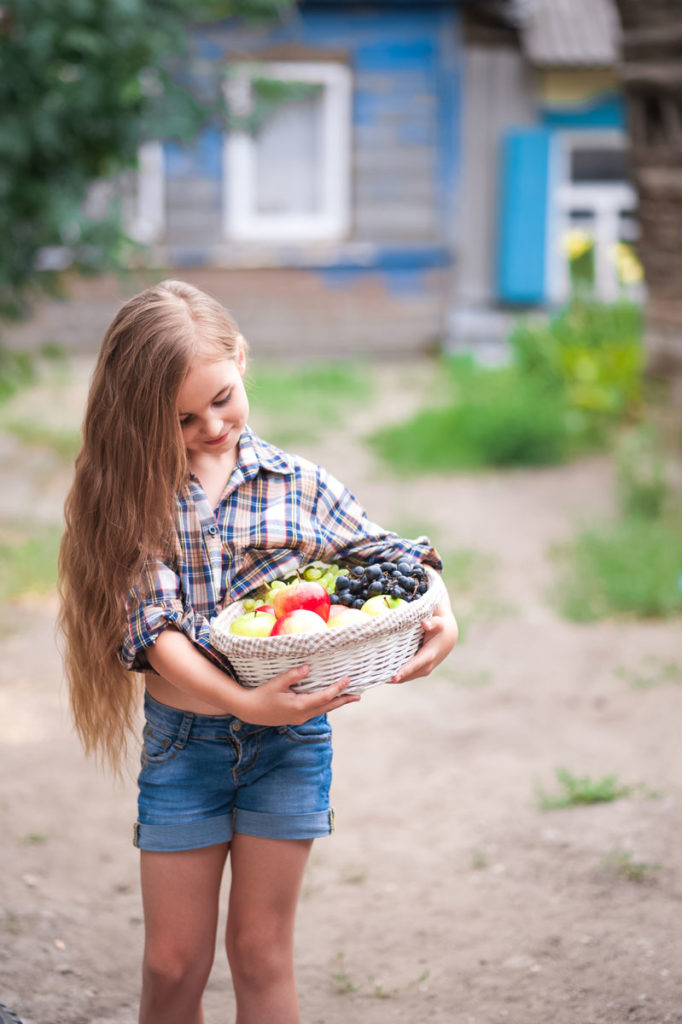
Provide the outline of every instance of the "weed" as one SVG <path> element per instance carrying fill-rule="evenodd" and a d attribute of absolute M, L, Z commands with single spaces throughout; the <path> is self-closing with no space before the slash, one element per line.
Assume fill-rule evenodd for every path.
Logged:
<path fill-rule="evenodd" d="M 563 552 L 564 572 L 559 584 L 557 598 L 560 609 L 567 618 L 579 622 L 595 621 L 617 613 L 639 617 L 666 617 L 682 613 L 682 528 L 674 521 L 630 517 L 621 521 L 583 529 Z"/>
<path fill-rule="evenodd" d="M 345 953 L 339 952 L 336 957 L 337 970 L 332 976 L 337 991 L 341 994 L 350 994 L 358 992 L 362 986 L 354 983 L 346 968 L 345 961 Z"/>
<path fill-rule="evenodd" d="M 482 870 L 488 867 L 488 860 L 486 855 L 482 851 L 476 850 L 472 852 L 472 860 L 471 865 L 474 870 Z"/>
<path fill-rule="evenodd" d="M 20 934 L 21 928 L 19 917 L 11 912 L 5 912 L 4 919 L 4 930 L 9 934 L 15 936 Z"/>
<path fill-rule="evenodd" d="M 661 865 L 657 863 L 651 863 L 635 860 L 630 852 L 621 850 L 614 850 L 604 859 L 603 866 L 609 871 L 628 881 L 640 883 L 650 879 L 653 873 L 660 870 Z"/>
<path fill-rule="evenodd" d="M 621 512 L 625 517 L 630 516 L 652 520 L 661 518 L 669 490 L 666 478 L 665 464 L 655 429 L 651 424 L 641 424 L 622 435 L 616 453 L 618 493 Z"/>
<path fill-rule="evenodd" d="M 576 776 L 564 768 L 559 767 L 556 771 L 557 778 L 561 788 L 557 794 L 551 795 L 539 788 L 538 793 L 538 802 L 541 810 L 561 809 L 581 805 L 609 802 L 630 795 L 632 787 L 619 782 L 615 775 L 606 775 L 598 779 L 592 779 L 588 776 Z"/>
<path fill-rule="evenodd" d="M 42 594 L 50 592 L 56 584 L 58 550 L 62 527 L 52 525 L 39 528 L 33 527 L 32 532 L 19 531 L 13 536 L 0 537 L 0 602 L 14 599 L 26 593 L 36 591 Z"/>
<path fill-rule="evenodd" d="M 422 984 L 427 980 L 430 974 L 428 969 L 421 972 L 419 976 L 411 980 L 402 986 L 396 986 L 390 989 L 386 989 L 381 982 L 376 980 L 374 976 L 368 975 L 366 983 L 356 983 L 348 972 L 345 963 L 345 956 L 344 952 L 339 952 L 336 957 L 337 971 L 331 976 L 338 994 L 345 995 L 360 994 L 365 998 L 369 998 L 383 1000 L 395 998 L 403 992 Z M 367 989 L 363 991 L 366 985 Z"/>
<path fill-rule="evenodd" d="M 648 656 L 637 666 L 631 667 L 620 665 L 615 670 L 615 674 L 624 680 L 634 689 L 650 689 L 660 685 L 664 685 L 669 683 L 682 684 L 682 663 L 673 661 L 665 661 L 654 656 Z"/>
<path fill-rule="evenodd" d="M 4 402 L 21 389 L 34 382 L 36 376 L 34 358 L 28 353 L 11 350 L 0 345 L 0 403 Z"/>
<path fill-rule="evenodd" d="M 47 843 L 49 840 L 48 834 L 41 832 L 30 832 L 25 836 L 24 840 L 25 844 L 40 845 Z"/>

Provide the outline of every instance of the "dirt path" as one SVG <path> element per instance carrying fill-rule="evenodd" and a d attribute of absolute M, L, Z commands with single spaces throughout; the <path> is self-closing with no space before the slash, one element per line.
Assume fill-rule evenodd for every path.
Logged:
<path fill-rule="evenodd" d="M 608 511 L 612 484 L 608 462 L 599 458 L 561 469 L 428 479 L 402 484 L 381 470 L 353 436 L 419 398 L 427 368 L 385 367 L 378 376 L 379 398 L 349 429 L 304 450 L 351 485 L 375 519 L 397 528 L 410 523 L 432 531 L 449 557 L 452 601 L 464 620 L 464 639 L 452 658 L 431 679 L 377 690 L 335 716 L 335 836 L 317 843 L 308 869 L 299 919 L 297 953 L 303 1024 L 434 1022 L 438 1024 L 659 1024 L 682 1021 L 681 763 L 678 752 L 682 686 L 661 681 L 656 666 L 666 661 L 682 662 L 680 623 L 609 623 L 579 627 L 560 620 L 547 597 L 555 575 L 547 549 L 569 535 L 575 519 Z M 0 878 L 0 1001 L 10 1005 L 30 1024 L 134 1024 L 142 937 L 136 854 L 130 842 L 135 796 L 133 772 L 118 786 L 84 760 L 70 728 L 53 634 L 54 600 L 29 596 L 5 614 L 0 663 L 0 815 L 4 864 Z M 38 522 L 57 521 L 69 472 L 37 451 L 4 436 L 1 518 L 8 521 L 30 508 Z M 555 790 L 557 766 L 597 778 L 612 772 L 633 790 L 615 803 L 544 812 L 537 809 L 537 789 Z M 22 411 L 78 422 L 88 366 L 83 363 L 74 384 L 48 402 L 45 389 L 21 398 Z M 219 950 L 206 998 L 206 1024 L 234 1019 L 229 979 Z M 649 685 L 634 686 L 620 675 L 624 666 Z"/>

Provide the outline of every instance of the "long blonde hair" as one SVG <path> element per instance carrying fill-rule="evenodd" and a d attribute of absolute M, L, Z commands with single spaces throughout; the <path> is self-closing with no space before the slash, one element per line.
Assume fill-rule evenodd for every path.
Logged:
<path fill-rule="evenodd" d="M 118 769 L 134 721 L 139 689 L 117 657 L 126 629 L 126 597 L 138 580 L 146 557 L 170 552 L 175 535 L 175 496 L 187 477 L 186 455 L 176 407 L 178 392 L 195 358 L 235 358 L 244 342 L 234 321 L 218 302 L 187 283 L 168 280 L 142 291 L 123 305 L 105 335 L 92 379 L 83 427 L 83 445 L 75 464 L 75 477 L 65 505 L 65 528 L 59 555 L 60 614 L 58 623 L 65 638 L 64 662 L 75 727 L 87 753 L 96 752 Z"/>

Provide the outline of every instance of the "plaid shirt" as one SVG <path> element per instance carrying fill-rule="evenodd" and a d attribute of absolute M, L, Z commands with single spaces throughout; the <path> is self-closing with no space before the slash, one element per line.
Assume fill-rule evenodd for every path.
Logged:
<path fill-rule="evenodd" d="M 324 469 L 300 457 L 289 455 L 260 439 L 247 427 L 241 435 L 238 460 L 216 510 L 212 508 L 198 479 L 192 474 L 176 499 L 177 523 L 174 555 L 166 562 L 148 558 L 139 583 L 128 595 L 128 627 L 119 653 L 124 667 L 134 671 L 150 671 L 145 652 L 168 625 L 177 628 L 215 662 L 227 669 L 227 661 L 209 645 L 210 620 L 228 603 L 241 598 L 264 583 L 317 559 L 327 562 L 362 562 L 379 552 L 390 559 L 406 552 L 440 570 L 442 563 L 426 537 L 409 542 L 371 522 L 353 495 Z"/>

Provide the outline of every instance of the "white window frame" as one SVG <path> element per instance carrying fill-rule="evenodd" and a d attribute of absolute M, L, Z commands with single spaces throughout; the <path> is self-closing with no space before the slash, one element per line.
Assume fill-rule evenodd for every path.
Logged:
<path fill-rule="evenodd" d="M 138 150 L 138 168 L 136 178 L 137 193 L 134 202 L 129 229 L 131 237 L 140 243 L 147 244 L 159 241 L 162 237 L 166 226 L 166 194 L 164 150 L 162 141 L 150 141 L 141 145 Z"/>
<path fill-rule="evenodd" d="M 636 194 L 633 186 L 625 182 L 585 184 L 571 183 L 571 159 L 573 151 L 578 148 L 626 148 L 626 138 L 620 130 L 561 131 L 555 139 L 551 159 L 551 213 L 549 218 L 548 259 L 548 280 L 547 293 L 554 304 L 566 301 L 570 294 L 569 264 L 562 249 L 562 240 L 571 226 L 570 210 L 577 207 L 591 210 L 594 214 L 593 231 L 595 246 L 595 295 L 603 301 L 615 301 L 621 293 L 613 253 L 615 245 L 621 238 L 620 211 L 626 210 L 634 212 L 636 208 Z"/>
<path fill-rule="evenodd" d="M 323 85 L 323 151 L 321 175 L 322 210 L 310 214 L 288 213 L 279 215 L 258 213 L 257 206 L 255 162 L 257 149 L 248 131 L 232 130 L 225 135 L 223 150 L 225 173 L 223 177 L 223 227 L 226 238 L 241 241 L 284 241 L 337 240 L 347 235 L 350 220 L 351 130 L 351 72 L 345 65 L 325 62 L 245 62 L 237 65 L 225 86 L 227 99 L 236 115 L 247 115 L 251 107 L 251 81 L 253 77 L 269 77 L 286 81 L 298 81 Z"/>

